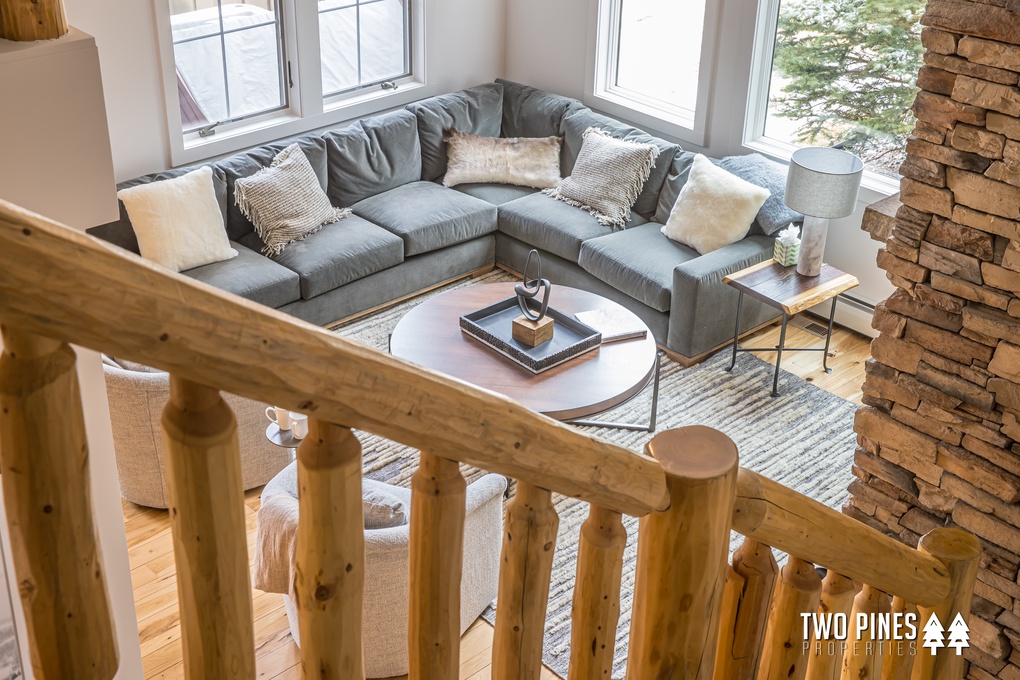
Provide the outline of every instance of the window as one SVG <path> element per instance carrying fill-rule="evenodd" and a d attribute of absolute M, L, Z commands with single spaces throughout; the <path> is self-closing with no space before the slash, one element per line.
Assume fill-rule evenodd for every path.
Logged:
<path fill-rule="evenodd" d="M 283 108 L 288 104 L 283 75 L 284 53 L 278 3 L 273 0 L 259 0 L 245 4 L 223 4 L 221 0 L 170 0 L 172 39 L 182 130 L 186 132 L 198 128 L 235 121 Z"/>
<path fill-rule="evenodd" d="M 592 95 L 600 108 L 658 129 L 664 129 L 699 144 L 704 130 L 703 103 L 707 97 L 710 46 L 704 36 L 714 35 L 714 0 L 600 0 Z M 681 129 L 669 131 L 670 124 Z"/>
<path fill-rule="evenodd" d="M 169 126 L 181 134 L 171 134 L 171 159 L 176 166 L 406 103 L 414 99 L 413 90 L 423 84 L 415 74 L 415 65 L 423 63 L 421 6 L 424 0 L 257 0 L 155 0 Z"/>
<path fill-rule="evenodd" d="M 402 0 L 319 0 L 318 6 L 321 54 L 322 90 L 327 97 L 405 77 L 410 74 L 409 16 L 408 4 Z"/>
<path fill-rule="evenodd" d="M 922 62 L 919 20 L 924 7 L 924 0 L 763 0 L 754 63 L 759 71 L 752 78 L 752 91 L 745 135 L 750 146 L 765 147 L 783 156 L 799 146 L 839 146 L 859 155 L 872 173 L 890 178 L 898 177 L 898 166 L 903 162 L 905 141 L 914 123 L 910 108 L 917 91 L 915 82 Z"/>

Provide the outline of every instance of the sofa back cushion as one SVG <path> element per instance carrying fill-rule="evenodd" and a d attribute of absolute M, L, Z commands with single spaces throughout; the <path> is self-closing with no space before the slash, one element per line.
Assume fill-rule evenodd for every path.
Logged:
<path fill-rule="evenodd" d="M 496 137 L 500 136 L 503 107 L 503 89 L 500 83 L 490 83 L 449 94 L 437 96 L 408 105 L 407 109 L 416 115 L 421 152 L 421 179 L 431 181 L 445 174 L 447 163 L 446 146 L 443 137 L 445 129 L 452 128 L 482 136 Z"/>
<path fill-rule="evenodd" d="M 138 241 L 123 202 L 118 200 L 119 208 L 119 218 L 115 221 L 88 229 L 88 233 L 137 254 L 140 253 Z M 116 189 L 120 190 L 153 182 L 176 178 L 201 167 L 201 164 L 141 176 L 118 184 Z M 228 188 L 224 172 L 216 166 L 212 166 L 212 178 L 216 200 L 224 219 L 225 224 L 228 214 Z"/>
<path fill-rule="evenodd" d="M 615 120 L 586 108 L 568 110 L 562 119 L 560 131 L 564 136 L 561 160 L 561 171 L 565 177 L 570 175 L 583 142 L 583 134 L 590 127 L 600 128 L 608 132 L 611 136 L 636 142 L 655 144 L 661 150 L 632 210 L 648 219 L 652 218 L 656 211 L 659 194 L 675 155 L 681 151 L 679 145 L 654 137 L 638 129 Z"/>
<path fill-rule="evenodd" d="M 503 107 L 501 133 L 503 137 L 546 137 L 561 134 L 560 128 L 564 115 L 569 111 L 585 107 L 577 100 L 498 78 L 495 82 L 503 86 Z"/>
<path fill-rule="evenodd" d="M 361 120 L 348 127 L 323 133 L 327 156 L 328 185 L 327 194 L 334 206 L 349 206 L 363 199 L 421 179 L 421 153 L 416 116 L 408 110 L 400 110 Z"/>
<path fill-rule="evenodd" d="M 686 151 L 681 151 L 673 159 L 659 195 L 653 221 L 662 224 L 666 223 L 683 186 L 687 183 L 694 158 L 697 154 Z"/>
<path fill-rule="evenodd" d="M 310 133 L 298 137 L 274 142 L 239 153 L 217 162 L 216 167 L 222 170 L 225 177 L 228 191 L 226 231 L 230 240 L 239 241 L 246 235 L 254 232 L 254 225 L 234 202 L 234 184 L 237 179 L 249 176 L 262 169 L 271 165 L 273 160 L 279 153 L 292 144 L 297 143 L 311 166 L 323 191 L 327 186 L 327 166 L 325 141 L 318 134 Z"/>

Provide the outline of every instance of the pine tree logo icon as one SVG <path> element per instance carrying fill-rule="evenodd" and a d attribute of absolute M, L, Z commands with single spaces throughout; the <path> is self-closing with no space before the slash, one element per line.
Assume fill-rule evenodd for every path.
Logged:
<path fill-rule="evenodd" d="M 946 646 L 955 649 L 958 656 L 962 654 L 962 649 L 969 647 L 969 628 L 961 614 L 958 613 L 950 625 L 948 630 L 949 634 L 949 639 Z"/>
<path fill-rule="evenodd" d="M 945 646 L 943 637 L 944 629 L 934 612 L 933 612 L 923 629 L 924 634 L 923 639 L 923 647 L 928 648 L 933 656 L 936 654 L 938 649 Z M 962 618 L 958 616 L 957 618 L 962 622 Z M 966 624 L 962 625 L 966 628 Z"/>

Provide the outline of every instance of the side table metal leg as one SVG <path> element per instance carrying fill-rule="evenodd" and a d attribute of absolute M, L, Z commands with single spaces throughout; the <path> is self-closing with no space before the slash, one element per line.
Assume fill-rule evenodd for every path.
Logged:
<path fill-rule="evenodd" d="M 777 352 L 774 376 L 773 387 L 771 395 L 773 397 L 779 396 L 778 385 L 781 361 L 783 350 L 785 346 L 785 342 L 788 319 L 788 316 L 784 311 L 782 320 L 780 340 L 777 348 Z"/>
<path fill-rule="evenodd" d="M 826 373 L 831 373 L 831 368 L 827 367 L 827 361 L 834 320 L 834 318 L 838 296 L 834 296 L 832 300 L 829 319 L 824 351 L 823 352 L 823 368 Z"/>
<path fill-rule="evenodd" d="M 735 323 L 731 363 L 726 370 L 731 372 L 735 366 L 738 352 L 738 343 L 741 311 L 743 295 L 744 295 L 742 290 L 738 292 L 738 300 Z"/>

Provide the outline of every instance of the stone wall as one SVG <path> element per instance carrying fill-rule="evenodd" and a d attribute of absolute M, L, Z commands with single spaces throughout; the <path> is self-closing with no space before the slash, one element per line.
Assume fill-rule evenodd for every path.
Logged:
<path fill-rule="evenodd" d="M 846 513 L 911 545 L 935 526 L 959 526 L 978 535 L 986 546 L 976 588 L 968 678 L 1020 680 L 1020 377 L 1020 87 L 1020 0 L 929 0 L 923 20 L 922 42 L 926 50 L 914 110 L 918 120 L 908 143 L 899 204 L 888 200 L 868 213 L 865 226 L 884 244 L 877 261 L 897 290 L 876 309 L 873 325 L 880 333 L 873 343 L 864 386 L 864 405 L 856 413 L 857 450 Z"/>

